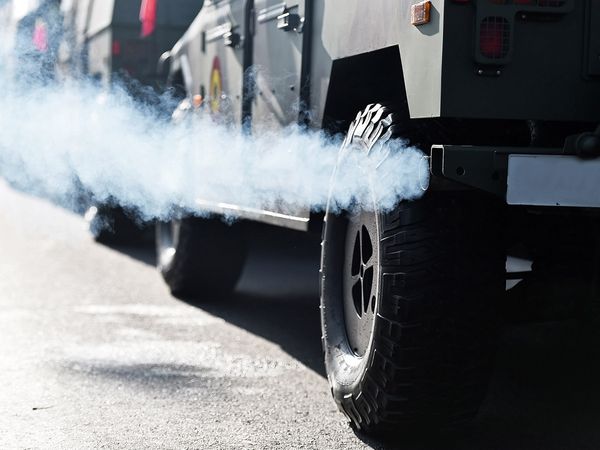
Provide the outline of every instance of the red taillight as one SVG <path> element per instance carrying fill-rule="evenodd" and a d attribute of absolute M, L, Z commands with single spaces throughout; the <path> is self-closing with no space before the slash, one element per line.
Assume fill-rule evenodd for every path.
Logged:
<path fill-rule="evenodd" d="M 121 46 L 120 42 L 115 40 L 112 44 L 112 53 L 115 57 L 116 56 L 120 55 L 121 51 Z"/>
<path fill-rule="evenodd" d="M 510 48 L 510 27 L 508 22 L 505 18 L 499 17 L 487 17 L 482 22 L 480 28 L 480 33 L 479 44 L 481 55 L 489 59 L 501 59 L 506 57 Z"/>
<path fill-rule="evenodd" d="M 142 0 L 140 12 L 140 20 L 142 24 L 141 37 L 146 37 L 150 35 L 154 32 L 156 26 L 157 10 L 157 0 Z"/>

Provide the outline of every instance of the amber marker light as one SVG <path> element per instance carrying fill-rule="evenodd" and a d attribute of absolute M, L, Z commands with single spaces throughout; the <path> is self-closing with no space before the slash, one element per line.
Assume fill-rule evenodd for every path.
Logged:
<path fill-rule="evenodd" d="M 426 24 L 430 22 L 431 10 L 431 1 L 425 1 L 411 6 L 411 24 L 417 26 Z"/>

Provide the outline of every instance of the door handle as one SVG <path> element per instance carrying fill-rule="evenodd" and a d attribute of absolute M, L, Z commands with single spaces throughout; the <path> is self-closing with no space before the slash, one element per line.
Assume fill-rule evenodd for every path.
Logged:
<path fill-rule="evenodd" d="M 230 31 L 223 34 L 223 41 L 225 46 L 227 47 L 236 48 L 240 45 L 241 41 L 241 37 L 240 34 L 234 31 Z"/>
<path fill-rule="evenodd" d="M 286 32 L 293 31 L 302 32 L 301 28 L 302 20 L 299 14 L 293 13 L 287 11 L 277 17 L 277 28 L 281 30 Z"/>
<path fill-rule="evenodd" d="M 241 37 L 239 33 L 235 31 L 235 28 L 232 23 L 228 22 L 211 29 L 206 32 L 206 42 L 213 42 L 222 39 L 225 46 L 233 48 L 237 48 L 241 43 Z"/>

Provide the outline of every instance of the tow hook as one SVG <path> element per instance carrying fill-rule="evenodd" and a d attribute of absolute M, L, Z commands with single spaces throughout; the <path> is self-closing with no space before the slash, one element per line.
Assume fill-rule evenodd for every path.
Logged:
<path fill-rule="evenodd" d="M 595 158 L 600 156 L 600 126 L 593 132 L 588 132 L 570 136 L 565 140 L 564 152 L 567 154 L 574 154 L 582 158 Z"/>

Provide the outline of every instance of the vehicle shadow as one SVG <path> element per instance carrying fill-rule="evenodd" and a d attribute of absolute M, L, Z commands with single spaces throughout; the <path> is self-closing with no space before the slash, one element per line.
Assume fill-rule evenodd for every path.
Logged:
<path fill-rule="evenodd" d="M 552 450 L 600 448 L 600 345 L 600 340 L 597 330 L 582 329 L 580 322 L 574 321 L 552 322 L 507 327 L 501 339 L 494 373 L 488 394 L 478 415 L 471 424 L 436 434 L 433 430 L 425 430 L 412 436 L 399 436 L 392 440 L 372 439 L 357 432 L 357 437 L 371 447 L 380 449 L 425 450 L 449 449 L 464 450 L 526 450 L 537 449 Z"/>
<path fill-rule="evenodd" d="M 180 299 L 189 304 L 199 308 L 275 343 L 300 362 L 320 375 L 325 376 L 320 339 L 320 327 L 318 285 L 319 255 L 320 249 L 318 236 L 254 224 L 247 224 L 245 231 L 248 237 L 248 256 L 243 274 L 234 293 L 226 298 Z M 148 265 L 155 265 L 156 253 L 153 244 L 146 239 L 134 245 L 103 244 L 110 248 Z"/>
<path fill-rule="evenodd" d="M 277 344 L 283 350 L 305 366 L 324 377 L 325 375 L 320 339 L 320 323 L 317 297 L 290 297 L 283 299 L 278 299 L 270 297 L 259 297 L 248 295 L 237 295 L 232 298 L 225 299 L 221 302 L 215 301 L 203 304 L 202 309 L 252 333 Z M 187 303 L 194 304 L 191 300 Z"/>
<path fill-rule="evenodd" d="M 579 320 L 558 322 L 507 324 L 499 344 L 496 366 L 488 394 L 477 417 L 468 425 L 439 433 L 432 429 L 417 433 L 413 436 L 402 435 L 391 439 L 369 437 L 357 432 L 356 437 L 372 448 L 412 450 L 458 449 L 465 450 L 600 449 L 600 330 L 583 326 Z M 321 348 L 318 300 L 318 239 L 269 231 L 256 231 L 246 269 L 235 294 L 228 298 L 201 302 L 189 298 L 186 302 L 275 343 L 307 367 L 325 377 Z M 137 259 L 150 261 L 149 249 L 143 257 L 138 249 L 125 251 Z"/>
<path fill-rule="evenodd" d="M 116 251 L 125 255 L 142 263 L 152 266 L 156 266 L 156 251 L 153 243 L 145 242 L 132 244 L 105 243 L 101 243 L 106 247 Z"/>
<path fill-rule="evenodd" d="M 197 306 L 210 313 L 277 344 L 285 351 L 307 367 L 325 377 L 320 338 L 321 334 L 320 327 L 318 283 L 319 257 L 320 248 L 318 236 L 249 224 L 245 231 L 253 239 L 248 239 L 248 256 L 245 268 L 234 294 L 226 298 L 208 300 L 185 299 L 186 303 Z"/>

